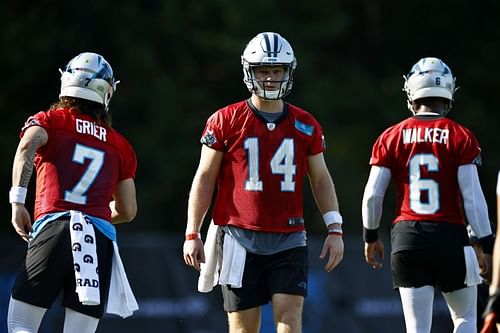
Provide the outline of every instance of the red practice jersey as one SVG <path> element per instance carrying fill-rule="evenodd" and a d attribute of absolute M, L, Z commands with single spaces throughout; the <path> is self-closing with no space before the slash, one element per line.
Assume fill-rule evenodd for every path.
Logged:
<path fill-rule="evenodd" d="M 411 117 L 389 128 L 382 133 L 374 144 L 370 164 L 389 168 L 397 185 L 397 199 L 395 219 L 392 223 L 409 220 L 445 222 L 461 224 L 465 223 L 463 211 L 463 202 L 457 178 L 458 166 L 473 163 L 480 164 L 480 149 L 479 144 L 472 132 L 459 124 L 445 117 Z"/>
<path fill-rule="evenodd" d="M 292 232 L 304 230 L 303 209 L 303 186 L 304 178 L 307 174 L 307 157 L 321 153 L 324 149 L 322 130 L 319 124 L 311 114 L 286 102 L 283 114 L 275 122 L 268 122 L 245 100 L 218 110 L 208 120 L 202 136 L 201 142 L 214 149 L 224 152 L 222 163 L 218 179 L 218 190 L 213 212 L 213 221 L 219 225 L 232 225 L 251 230 L 271 232 Z"/>
<path fill-rule="evenodd" d="M 135 177 L 137 163 L 136 156 L 131 146 L 126 139 L 113 129 L 96 125 L 92 118 L 79 112 L 68 109 L 58 109 L 45 112 L 40 112 L 29 118 L 21 132 L 21 137 L 29 126 L 42 126 L 48 132 L 48 141 L 46 145 L 39 149 L 35 156 L 36 178 L 36 192 L 34 216 L 36 220 L 48 213 L 73 210 L 77 210 L 89 215 L 111 221 L 111 213 L 109 204 L 117 184 L 122 180 Z"/>

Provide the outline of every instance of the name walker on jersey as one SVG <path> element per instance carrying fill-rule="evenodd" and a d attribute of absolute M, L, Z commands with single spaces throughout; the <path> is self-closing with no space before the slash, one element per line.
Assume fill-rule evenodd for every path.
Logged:
<path fill-rule="evenodd" d="M 432 143 L 447 144 L 449 139 L 449 129 L 433 128 L 407 128 L 402 130 L 402 136 L 403 144 L 422 143 Z"/>

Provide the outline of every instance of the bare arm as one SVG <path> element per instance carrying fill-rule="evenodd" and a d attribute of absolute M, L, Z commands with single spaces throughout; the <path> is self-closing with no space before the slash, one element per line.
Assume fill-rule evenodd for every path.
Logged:
<path fill-rule="evenodd" d="M 186 229 L 186 233 L 199 232 L 201 228 L 205 215 L 209 208 L 214 190 L 223 155 L 223 153 L 203 145 L 202 147 L 200 160 L 198 168 L 194 177 L 189 195 L 188 206 L 188 217 Z"/>
<path fill-rule="evenodd" d="M 338 201 L 333 181 L 325 162 L 323 154 L 319 154 L 308 157 L 308 169 L 310 182 L 313 195 L 318 208 L 322 214 L 329 211 L 338 211 L 339 209 Z"/>
<path fill-rule="evenodd" d="M 48 135 L 45 129 L 39 126 L 33 126 L 26 129 L 24 134 L 19 143 L 14 159 L 12 171 L 12 186 L 28 187 L 29 182 L 34 168 L 34 159 L 36 151 L 47 143 Z"/>
<path fill-rule="evenodd" d="M 339 206 L 334 184 L 325 162 L 323 154 L 319 154 L 308 157 L 308 170 L 312 193 L 318 207 L 318 208 L 322 214 L 332 211 L 339 211 Z M 329 272 L 339 264 L 343 257 L 344 246 L 341 235 L 335 235 L 331 234 L 325 240 L 324 245 L 319 258 L 324 258 L 328 252 L 329 254 L 329 259 L 324 269 Z M 340 224 L 335 223 L 328 226 L 331 228 L 340 229 Z"/>
<path fill-rule="evenodd" d="M 186 234 L 199 233 L 201 229 L 204 218 L 210 206 L 217 178 L 223 157 L 223 153 L 203 145 L 201 152 L 200 162 L 193 180 L 189 196 L 187 217 Z M 198 239 L 185 240 L 183 252 L 186 264 L 200 271 L 200 263 L 205 262 L 205 259 L 202 240 Z"/>
<path fill-rule="evenodd" d="M 129 222 L 135 218 L 137 211 L 136 192 L 134 179 L 130 178 L 123 180 L 117 184 L 117 187 L 113 195 L 114 200 L 110 202 L 111 216 L 112 223 L 115 224 L 126 222 Z"/>
<path fill-rule="evenodd" d="M 45 129 L 39 126 L 33 126 L 26 129 L 26 130 L 18 145 L 13 163 L 12 172 L 12 186 L 26 189 L 28 185 L 33 172 L 35 155 L 37 150 L 46 144 L 48 139 L 48 135 Z M 10 200 L 12 209 L 11 222 L 17 234 L 26 241 L 28 241 L 29 233 L 31 230 L 31 219 L 29 213 L 24 205 L 24 199 L 14 201 Z"/>

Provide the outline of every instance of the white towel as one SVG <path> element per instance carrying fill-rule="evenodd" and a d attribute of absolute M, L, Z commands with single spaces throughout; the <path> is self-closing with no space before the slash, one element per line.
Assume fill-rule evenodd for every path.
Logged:
<path fill-rule="evenodd" d="M 100 305 L 99 277 L 97 272 L 98 260 L 96 250 L 96 244 L 93 224 L 88 218 L 84 218 L 83 214 L 78 211 L 71 210 L 70 215 L 70 231 L 75 275 L 76 289 L 80 302 L 85 305 Z"/>
<path fill-rule="evenodd" d="M 246 258 L 246 251 L 244 247 L 236 241 L 236 239 L 227 233 L 224 236 L 223 252 L 222 259 L 222 265 L 219 280 L 219 284 L 224 285 L 229 285 L 235 288 L 241 288 L 242 284 L 242 280 Z"/>
<path fill-rule="evenodd" d="M 464 251 L 466 267 L 466 275 L 464 283 L 468 286 L 473 286 L 482 283 L 482 279 L 480 275 L 480 269 L 475 252 L 472 246 L 465 246 Z"/>
<path fill-rule="evenodd" d="M 222 257 L 219 248 L 218 244 L 219 230 L 219 226 L 215 225 L 212 220 L 209 226 L 204 246 L 205 259 L 205 263 L 201 263 L 200 275 L 198 281 L 198 291 L 205 293 L 212 291 L 214 286 L 217 285 L 220 266 Z"/>
<path fill-rule="evenodd" d="M 138 305 L 129 283 L 120 257 L 117 242 L 113 241 L 114 250 L 112 268 L 108 300 L 106 311 L 107 313 L 119 315 L 123 318 L 131 316 L 133 312 L 139 309 Z"/>

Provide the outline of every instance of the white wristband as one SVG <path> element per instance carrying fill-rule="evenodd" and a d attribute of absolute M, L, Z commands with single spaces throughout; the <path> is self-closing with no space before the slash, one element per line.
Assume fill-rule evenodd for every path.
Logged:
<path fill-rule="evenodd" d="M 9 192 L 9 203 L 19 203 L 24 204 L 25 202 L 26 197 L 27 193 L 27 188 L 23 187 L 16 186 L 12 186 Z"/>
<path fill-rule="evenodd" d="M 342 217 L 338 211 L 329 211 L 322 215 L 326 226 L 328 227 L 330 225 L 335 223 L 338 224 L 342 225 L 343 221 Z"/>

